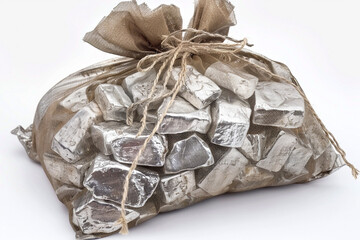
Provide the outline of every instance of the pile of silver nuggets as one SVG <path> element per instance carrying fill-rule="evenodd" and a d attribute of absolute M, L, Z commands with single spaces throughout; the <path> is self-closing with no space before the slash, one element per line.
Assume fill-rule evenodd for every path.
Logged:
<path fill-rule="evenodd" d="M 126 220 L 131 227 L 152 218 L 159 213 L 181 208 L 208 198 L 228 192 L 236 192 L 269 186 L 276 186 L 299 182 L 305 182 L 319 177 L 341 163 L 341 158 L 335 151 L 316 120 L 309 112 L 302 97 L 292 85 L 258 78 L 226 63 L 216 62 L 209 66 L 203 76 L 193 66 L 187 66 L 185 84 L 167 113 L 156 135 L 152 138 L 138 162 L 138 166 L 131 176 L 126 204 Z M 71 188 L 80 189 L 73 201 L 72 222 L 86 235 L 115 232 L 121 230 L 120 215 L 120 203 L 122 198 L 124 181 L 133 160 L 146 139 L 170 98 L 152 103 L 149 107 L 146 129 L 141 136 L 136 137 L 139 128 L 144 106 L 138 107 L 136 120 L 132 126 L 126 125 L 126 109 L 133 103 L 142 100 L 148 96 L 156 75 L 155 69 L 147 72 L 138 72 L 125 78 L 121 85 L 101 84 L 95 89 L 95 100 L 89 103 L 86 93 L 86 88 L 80 88 L 61 101 L 60 105 L 74 113 L 73 117 L 57 132 L 52 142 L 53 154 L 45 154 L 44 165 L 50 175 L 64 185 L 56 191 L 59 196 Z M 172 71 L 168 87 L 173 86 L 179 78 L 180 68 L 176 66 Z M 168 91 L 159 83 L 156 89 L 155 96 Z"/>

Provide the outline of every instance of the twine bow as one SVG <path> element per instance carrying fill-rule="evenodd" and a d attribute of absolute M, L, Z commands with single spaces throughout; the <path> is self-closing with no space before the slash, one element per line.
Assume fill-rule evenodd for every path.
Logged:
<path fill-rule="evenodd" d="M 125 204 L 128 194 L 130 178 L 137 165 L 139 160 L 151 138 L 155 135 L 168 111 L 175 99 L 181 88 L 185 84 L 186 66 L 189 58 L 193 55 L 215 55 L 224 61 L 230 61 L 235 58 L 255 67 L 259 70 L 267 74 L 276 81 L 289 83 L 301 94 L 310 111 L 319 123 L 322 129 L 332 144 L 342 157 L 344 161 L 352 170 L 352 175 L 357 179 L 359 172 L 351 163 L 347 161 L 345 151 L 341 148 L 333 135 L 324 125 L 314 110 L 305 94 L 297 82 L 293 82 L 285 78 L 281 77 L 262 67 L 250 62 L 239 55 L 242 49 L 246 46 L 253 46 L 248 43 L 246 37 L 242 40 L 237 40 L 230 37 L 191 28 L 176 31 L 168 35 L 163 37 L 162 45 L 162 51 L 158 50 L 158 53 L 146 56 L 138 62 L 137 69 L 140 72 L 145 72 L 151 70 L 158 64 L 162 63 L 157 74 L 147 98 L 132 104 L 127 110 L 127 124 L 132 126 L 133 122 L 134 112 L 140 105 L 144 106 L 141 122 L 141 126 L 137 134 L 137 137 L 141 135 L 146 126 L 148 108 L 151 103 L 164 99 L 171 96 L 170 100 L 159 117 L 155 126 L 150 134 L 145 140 L 134 160 L 125 179 L 121 204 L 121 216 L 119 221 L 122 225 L 120 234 L 128 234 L 128 228 L 126 220 Z M 164 92 L 168 83 L 176 60 L 181 59 L 181 69 L 178 80 L 169 92 Z M 155 96 L 156 86 L 164 72 L 163 91 Z M 177 34 L 185 32 L 193 33 L 196 35 L 188 40 L 178 39 Z M 214 42 L 201 42 L 203 38 L 216 40 Z M 227 40 L 232 43 L 217 42 L 219 39 L 223 41 Z"/>

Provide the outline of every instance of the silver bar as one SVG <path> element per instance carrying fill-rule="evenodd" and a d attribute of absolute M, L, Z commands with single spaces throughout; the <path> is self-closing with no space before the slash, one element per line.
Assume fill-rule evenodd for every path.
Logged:
<path fill-rule="evenodd" d="M 273 82 L 259 82 L 256 88 L 255 93 L 255 102 L 253 118 L 253 123 L 258 125 L 269 126 L 273 126 L 285 128 L 297 128 L 301 126 L 303 122 L 305 109 L 304 100 L 297 90 L 290 84 Z"/>
<path fill-rule="evenodd" d="M 146 128 L 140 136 L 136 137 L 140 124 L 134 124 L 133 126 L 125 128 L 111 144 L 111 150 L 114 156 L 115 160 L 124 163 L 131 164 L 135 158 L 147 137 L 151 134 L 150 128 Z M 168 151 L 168 144 L 165 135 L 155 134 L 147 145 L 144 152 L 138 161 L 138 165 L 145 166 L 162 167 L 165 162 L 165 157 Z"/>
<path fill-rule="evenodd" d="M 199 169 L 197 173 L 197 177 L 199 180 L 197 185 L 204 190 L 213 196 L 218 195 L 224 193 L 228 191 L 231 184 L 245 167 L 248 163 L 248 161 L 239 151 L 234 148 L 231 148 L 211 167 Z"/>
<path fill-rule="evenodd" d="M 84 234 L 106 233 L 110 233 L 121 230 L 122 225 L 119 220 L 121 216 L 121 207 L 113 203 L 102 201 L 94 198 L 94 197 L 90 192 L 86 192 L 86 193 L 74 201 L 73 216 L 73 223 L 79 227 Z M 126 209 L 126 214 L 125 219 L 127 223 L 134 221 L 140 215 L 135 211 L 130 209 Z"/>
<path fill-rule="evenodd" d="M 176 173 L 187 170 L 194 170 L 200 168 L 209 166 L 214 163 L 214 159 L 210 149 L 206 142 L 201 139 L 197 134 L 194 134 L 189 137 L 185 139 L 175 142 L 171 151 L 168 155 L 165 162 L 164 167 L 164 174 L 171 174 Z"/>
<path fill-rule="evenodd" d="M 240 68 L 237 68 L 219 61 L 217 61 L 209 66 L 206 70 L 205 75 L 213 81 L 219 86 L 229 90 L 235 94 L 242 99 L 246 99 L 250 98 L 253 94 L 256 86 L 258 82 L 258 78 L 252 75 L 245 72 Z"/>
<path fill-rule="evenodd" d="M 205 108 L 218 98 L 220 97 L 222 91 L 216 84 L 207 77 L 198 72 L 193 66 L 187 65 L 186 68 L 185 79 L 185 83 L 180 92 L 180 95 L 194 106 L 199 109 Z M 178 81 L 181 70 L 181 67 L 175 67 L 171 73 L 171 79 L 170 84 L 173 85 Z"/>
<path fill-rule="evenodd" d="M 98 104 L 102 112 L 103 112 L 103 116 L 106 121 L 121 121 L 126 120 L 126 110 L 132 103 L 132 102 L 125 92 L 121 86 L 112 84 L 100 84 L 95 90 L 95 100 Z"/>
<path fill-rule="evenodd" d="M 210 106 L 203 109 L 198 110 L 185 100 L 180 97 L 176 97 L 172 105 L 169 109 L 159 128 L 158 133 L 163 134 L 174 134 L 186 132 L 197 132 L 205 134 L 210 127 L 211 121 Z M 167 105 L 170 100 L 170 96 L 164 100 L 162 104 L 158 110 L 158 119 L 164 111 L 165 106 Z"/>
<path fill-rule="evenodd" d="M 89 130 L 92 125 L 102 120 L 102 114 L 96 103 L 90 102 L 89 104 L 77 112 L 56 134 L 53 139 L 51 149 L 57 153 L 65 160 L 71 163 L 75 162 L 79 160 L 84 156 L 91 152 L 91 143 Z"/>
<path fill-rule="evenodd" d="M 112 160 L 107 156 L 100 154 L 96 156 L 85 177 L 84 186 L 98 199 L 111 201 L 120 204 L 122 199 L 124 181 L 130 167 Z M 157 186 L 160 179 L 157 173 L 148 169 L 139 167 L 135 170 L 134 170 L 130 179 L 128 196 L 127 198 L 126 205 L 132 207 L 142 207 L 153 194 Z"/>
<path fill-rule="evenodd" d="M 241 147 L 248 131 L 250 124 L 250 120 L 251 112 L 250 105 L 246 102 L 236 97 L 235 95 L 228 91 L 223 91 L 223 93 L 219 99 L 215 101 L 212 107 L 212 124 L 210 129 L 208 135 L 212 143 L 222 146 L 227 147 Z"/>
<path fill-rule="evenodd" d="M 86 92 L 88 86 L 84 87 L 82 87 L 76 90 L 63 99 L 59 104 L 61 106 L 73 112 L 77 112 L 78 111 L 87 105 L 89 102 Z"/>

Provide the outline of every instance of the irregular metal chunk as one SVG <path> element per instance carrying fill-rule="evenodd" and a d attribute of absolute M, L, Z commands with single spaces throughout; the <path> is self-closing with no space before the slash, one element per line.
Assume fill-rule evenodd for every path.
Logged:
<path fill-rule="evenodd" d="M 284 131 L 281 131 L 279 134 L 277 139 L 265 158 L 259 161 L 256 165 L 258 167 L 265 169 L 269 171 L 276 172 L 280 171 L 285 163 L 288 159 L 294 149 L 297 142 L 297 138 L 294 135 Z"/>
<path fill-rule="evenodd" d="M 109 122 L 102 122 L 98 124 L 93 125 L 91 128 L 91 132 L 92 140 L 94 144 L 101 152 L 102 153 L 106 155 L 110 155 L 112 154 L 111 147 L 112 142 L 116 139 L 120 137 L 123 132 L 124 129 L 128 128 L 128 126 L 122 123 L 121 123 L 113 121 Z"/>
<path fill-rule="evenodd" d="M 199 180 L 197 185 L 204 190 L 213 196 L 221 194 L 228 191 L 230 185 L 239 174 L 245 167 L 248 163 L 248 160 L 239 151 L 234 148 L 230 148 L 222 157 L 222 158 L 215 162 L 213 166 L 206 168 L 199 169 L 197 173 L 197 178 L 201 179 Z"/>
<path fill-rule="evenodd" d="M 130 127 L 124 128 L 122 133 L 112 142 L 111 146 L 111 150 L 114 156 L 115 160 L 119 161 L 119 162 L 131 164 L 135 158 L 147 137 L 151 134 L 151 130 L 147 127 L 140 136 L 136 137 L 140 124 L 135 124 Z M 165 161 L 165 157 L 168 151 L 168 145 L 165 135 L 155 134 L 148 143 L 145 150 L 138 161 L 138 165 L 147 166 L 160 167 L 164 165 Z"/>
<path fill-rule="evenodd" d="M 121 203 L 123 192 L 123 187 L 126 175 L 127 175 L 130 168 L 129 166 L 113 161 L 107 156 L 100 154 L 98 154 L 87 173 L 84 181 L 84 185 L 95 197 L 99 199 L 112 201 L 117 203 Z M 152 195 L 156 188 L 160 179 L 157 173 L 148 169 L 140 167 L 133 171 L 133 172 L 129 182 L 129 188 L 126 204 L 127 206 L 136 207 L 142 207 Z"/>
<path fill-rule="evenodd" d="M 175 142 L 171 151 L 167 157 L 164 166 L 164 173 L 167 174 L 177 173 L 186 170 L 194 170 L 200 168 L 209 166 L 214 163 L 214 159 L 210 149 L 207 143 L 201 139 L 198 135 L 194 134 L 189 137 L 185 139 Z"/>
<path fill-rule="evenodd" d="M 296 128 L 301 126 L 303 122 L 305 109 L 304 100 L 297 90 L 290 84 L 274 82 L 259 82 L 256 88 L 255 93 L 255 102 L 253 118 L 253 123 L 258 125 L 282 127 L 285 128 Z"/>
<path fill-rule="evenodd" d="M 30 125 L 29 127 L 25 129 L 21 126 L 16 127 L 16 128 L 11 131 L 11 134 L 15 135 L 19 138 L 18 139 L 26 151 L 27 155 L 28 153 L 29 158 L 36 162 L 40 162 L 40 161 L 37 154 L 33 149 L 32 133 L 33 129 L 33 125 Z"/>
<path fill-rule="evenodd" d="M 330 142 L 324 131 L 321 127 L 319 123 L 310 111 L 308 107 L 307 106 L 305 113 L 305 115 L 302 127 L 303 133 L 306 139 L 306 141 L 312 149 L 314 158 L 318 158 L 321 154 L 323 154 L 330 144 Z"/>
<path fill-rule="evenodd" d="M 297 142 L 283 168 L 283 170 L 287 175 L 298 176 L 303 172 L 305 167 L 312 155 L 312 153 L 311 149 L 304 147 L 301 143 Z"/>
<path fill-rule="evenodd" d="M 330 146 L 327 147 L 323 154 L 316 159 L 315 160 L 315 164 L 314 169 L 313 176 L 316 176 L 323 172 L 327 172 L 333 169 L 333 167 L 336 161 L 339 161 L 341 158 L 339 154 L 335 152 L 335 151 L 331 144 Z"/>
<path fill-rule="evenodd" d="M 84 87 L 83 87 L 76 90 L 63 99 L 59 104 L 60 105 L 65 108 L 73 112 L 77 112 L 78 111 L 87 105 L 89 102 L 86 92 L 88 86 Z"/>
<path fill-rule="evenodd" d="M 187 194 L 192 193 L 190 192 L 196 189 L 196 186 L 195 175 L 194 171 L 186 171 L 178 174 L 163 176 L 160 181 L 159 186 L 161 190 L 161 198 L 163 202 L 167 204 L 175 202 L 179 202 L 183 200 L 185 198 L 187 198 Z"/>
<path fill-rule="evenodd" d="M 176 97 L 172 105 L 169 109 L 159 128 L 158 133 L 163 134 L 174 134 L 186 132 L 197 132 L 205 134 L 210 127 L 211 121 L 210 106 L 199 110 L 194 107 L 184 99 L 180 97 Z M 162 104 L 158 110 L 158 117 L 160 117 L 171 98 L 169 97 L 164 100 Z"/>
<path fill-rule="evenodd" d="M 201 201 L 208 198 L 211 198 L 212 196 L 201 188 L 198 188 L 194 190 L 188 194 L 189 198 L 191 202 L 191 204 Z"/>
<path fill-rule="evenodd" d="M 298 175 L 290 174 L 286 173 L 288 172 L 282 172 L 280 173 L 278 179 L 277 177 L 277 182 L 274 183 L 273 186 L 279 186 L 291 184 L 295 183 L 306 182 L 310 180 L 308 179 L 312 176 L 310 175 L 309 177 L 309 171 L 305 168 L 303 168 L 300 173 L 296 174 Z"/>
<path fill-rule="evenodd" d="M 237 177 L 234 181 L 229 191 L 233 192 L 237 192 L 244 191 L 270 186 L 273 181 L 274 177 L 274 174 L 270 172 L 252 165 L 247 165 L 244 169 Z"/>
<path fill-rule="evenodd" d="M 98 104 L 100 108 L 103 113 L 103 116 L 106 121 L 121 121 L 126 120 L 126 110 L 132 103 L 132 102 L 125 92 L 121 86 L 112 84 L 100 84 L 95 90 L 95 100 Z"/>
<path fill-rule="evenodd" d="M 84 234 L 105 233 L 110 233 L 121 230 L 122 225 L 119 220 L 121 216 L 121 208 L 113 203 L 102 201 L 94 198 L 90 192 L 86 192 L 86 193 L 74 201 L 73 206 L 74 206 L 73 213 L 73 223 L 79 227 Z M 130 209 L 126 209 L 126 214 L 125 219 L 127 223 L 132 221 L 139 217 L 140 214 L 135 211 Z"/>
<path fill-rule="evenodd" d="M 43 156 L 44 167 L 51 177 L 52 177 L 63 183 L 73 185 L 78 187 L 82 187 L 83 181 L 85 174 L 86 170 L 88 169 L 92 159 L 89 157 L 85 158 L 74 163 L 69 163 L 65 161 L 60 157 L 53 154 L 45 153 Z"/>
<path fill-rule="evenodd" d="M 223 93 L 219 99 L 215 101 L 212 107 L 212 124 L 210 129 L 208 135 L 212 143 L 226 147 L 241 147 L 248 131 L 250 124 L 251 109 L 248 103 L 240 99 L 230 92 L 228 91 L 223 91 Z"/>
<path fill-rule="evenodd" d="M 184 85 L 180 91 L 180 95 L 194 106 L 199 109 L 206 107 L 218 98 L 220 97 L 222 91 L 216 84 L 207 77 L 198 72 L 193 66 L 188 65 L 186 66 L 185 81 Z M 178 81 L 181 70 L 181 67 L 175 67 L 171 73 L 171 78 L 170 85 L 174 85 Z"/>
<path fill-rule="evenodd" d="M 96 103 L 90 102 L 89 104 L 77 112 L 56 134 L 53 139 L 51 149 L 57 153 L 65 160 L 71 163 L 75 162 L 79 160 L 85 155 L 91 152 L 91 143 L 89 130 L 92 125 L 102 120 L 102 114 Z"/>
<path fill-rule="evenodd" d="M 242 145 L 238 150 L 246 156 L 247 158 L 257 162 L 261 159 L 264 153 L 266 144 L 266 131 L 263 132 L 254 134 L 247 134 L 247 135 Z"/>
<path fill-rule="evenodd" d="M 147 98 L 151 91 L 152 86 L 157 74 L 155 70 L 152 69 L 146 72 L 138 72 L 127 77 L 123 80 L 122 86 L 132 99 L 134 103 L 142 100 Z M 157 97 L 164 93 L 168 92 L 168 89 L 164 89 L 162 85 L 157 85 L 153 96 Z M 148 108 L 149 110 L 156 109 L 161 105 L 162 101 L 163 100 L 159 100 L 151 103 Z M 142 113 L 143 105 L 141 105 L 138 112 L 139 114 Z"/>
<path fill-rule="evenodd" d="M 246 99 L 250 98 L 253 94 L 256 86 L 258 82 L 258 78 L 245 72 L 240 68 L 236 68 L 222 62 L 218 61 L 209 66 L 206 70 L 205 75 L 213 81 L 218 85 L 233 92 L 235 94 L 242 99 Z"/>
<path fill-rule="evenodd" d="M 136 208 L 135 211 L 139 213 L 139 217 L 135 220 L 135 225 L 141 224 L 142 223 L 156 216 L 158 213 L 157 207 L 152 199 L 149 199 L 144 206 L 140 208 Z"/>

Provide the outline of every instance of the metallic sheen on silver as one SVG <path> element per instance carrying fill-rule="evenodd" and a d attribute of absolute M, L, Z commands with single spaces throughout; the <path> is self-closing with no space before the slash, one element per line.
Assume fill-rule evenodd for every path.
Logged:
<path fill-rule="evenodd" d="M 77 161 L 81 159 L 86 154 L 91 151 L 90 128 L 92 125 L 102 120 L 102 114 L 96 103 L 91 102 L 76 113 L 56 134 L 53 139 L 51 148 L 62 157 L 65 161 L 72 163 Z"/>
<path fill-rule="evenodd" d="M 231 148 L 218 160 L 215 163 L 215 164 L 207 168 L 198 169 L 197 176 L 198 179 L 199 177 L 198 186 L 213 196 L 221 194 L 227 192 L 231 184 L 238 176 L 248 163 L 248 160 L 239 151 L 234 148 Z"/>
<path fill-rule="evenodd" d="M 259 161 L 256 165 L 256 166 L 267 170 L 273 172 L 279 172 L 282 168 L 292 152 L 297 142 L 297 138 L 294 135 L 284 131 L 281 131 L 278 136 L 275 143 L 274 144 L 270 150 L 265 158 Z"/>
<path fill-rule="evenodd" d="M 155 202 L 151 199 L 149 199 L 145 204 L 144 206 L 140 208 L 136 208 L 135 211 L 139 213 L 139 217 L 135 220 L 136 224 L 135 225 L 141 224 L 142 223 L 154 217 L 158 214 L 158 211 Z"/>
<path fill-rule="evenodd" d="M 194 134 L 189 137 L 185 139 L 175 142 L 171 151 L 167 157 L 164 166 L 164 174 L 170 174 L 177 173 L 186 170 L 194 170 L 200 168 L 209 166 L 214 163 L 214 159 L 211 151 L 207 143 L 203 140 L 196 134 Z"/>
<path fill-rule="evenodd" d="M 140 124 L 134 124 L 133 126 L 125 128 L 111 144 L 111 150 L 114 156 L 115 160 L 124 163 L 130 164 L 132 163 L 147 137 L 151 134 L 150 128 L 146 128 L 140 136 L 136 137 Z M 142 155 L 138 161 L 138 165 L 147 166 L 160 167 L 164 165 L 165 161 L 165 157 L 168 151 L 168 145 L 165 135 L 155 134 L 147 145 Z"/>
<path fill-rule="evenodd" d="M 282 127 L 283 128 L 296 128 L 301 126 L 303 122 L 305 109 L 304 99 L 302 97 L 294 87 L 289 84 L 284 83 L 272 82 L 259 82 L 256 88 L 255 93 L 255 103 L 253 117 L 253 123 L 258 125 Z"/>
<path fill-rule="evenodd" d="M 264 154 L 266 143 L 266 131 L 262 131 L 264 132 L 253 134 L 247 134 L 247 135 L 242 145 L 238 150 L 242 153 L 243 153 L 245 157 L 252 160 L 257 162 L 261 159 L 263 154 Z"/>
<path fill-rule="evenodd" d="M 167 204 L 175 202 L 179 202 L 183 200 L 185 198 L 187 198 L 187 194 L 196 189 L 196 184 L 194 171 L 186 171 L 181 173 L 173 175 L 168 175 L 162 176 L 160 181 L 159 186 L 161 190 L 161 198 L 163 202 Z"/>
<path fill-rule="evenodd" d="M 112 160 L 107 156 L 99 154 L 95 158 L 86 175 L 84 182 L 84 186 L 98 199 L 113 201 L 117 203 L 121 203 L 123 192 L 123 187 L 125 178 L 130 168 L 129 166 L 120 163 Z M 157 173 L 149 169 L 138 167 L 132 174 L 130 179 L 128 197 L 126 203 L 127 206 L 136 207 L 142 207 L 153 194 L 157 186 L 160 179 Z"/>
<path fill-rule="evenodd" d="M 87 105 L 89 102 L 86 92 L 88 86 L 84 87 L 82 87 L 76 90 L 63 99 L 63 100 L 58 104 L 65 108 L 73 112 L 77 112 L 78 111 Z"/>
<path fill-rule="evenodd" d="M 106 155 L 110 155 L 112 154 L 111 147 L 112 142 L 116 139 L 120 137 L 123 132 L 124 129 L 129 127 L 123 123 L 112 121 L 109 122 L 102 122 L 98 124 L 93 125 L 91 128 L 91 132 L 92 140 L 94 144 L 100 151 L 102 153 Z"/>
<path fill-rule="evenodd" d="M 313 152 L 308 148 L 297 142 L 288 159 L 283 168 L 283 170 L 287 175 L 298 176 L 304 171 L 306 165 L 312 156 Z"/>
<path fill-rule="evenodd" d="M 79 187 L 83 187 L 83 181 L 86 171 L 89 167 L 92 159 L 88 157 L 80 160 L 74 163 L 69 163 L 65 161 L 59 156 L 53 154 L 45 153 L 43 156 L 44 167 L 49 174 L 54 178 L 63 183 L 73 185 Z"/>
<path fill-rule="evenodd" d="M 207 77 L 203 75 L 199 72 L 193 67 L 189 65 L 186 66 L 185 81 L 184 85 L 180 91 L 180 95 L 194 106 L 199 109 L 206 107 L 218 98 L 220 97 L 222 91 L 216 84 Z M 173 80 L 169 82 L 173 85 L 178 81 L 180 72 L 181 72 L 181 67 L 175 67 L 171 73 L 171 80 Z"/>
<path fill-rule="evenodd" d="M 112 84 L 100 84 L 95 90 L 95 100 L 98 104 L 100 108 L 103 113 L 103 116 L 106 121 L 121 121 L 126 120 L 126 110 L 132 103 L 132 102 L 125 92 L 121 86 Z"/>
<path fill-rule="evenodd" d="M 243 100 L 241 100 L 229 91 L 223 91 L 223 93 L 219 99 L 212 105 L 212 124 L 210 129 L 208 135 L 212 143 L 222 146 L 227 147 L 241 147 L 248 131 L 250 125 L 250 121 L 251 111 L 249 104 Z"/>
<path fill-rule="evenodd" d="M 19 138 L 18 139 L 24 148 L 29 158 L 36 162 L 40 162 L 38 156 L 35 151 L 32 150 L 33 148 L 32 133 L 33 129 L 33 125 L 30 125 L 29 127 L 25 129 L 21 126 L 16 127 L 16 128 L 11 131 L 11 134 L 15 135 Z"/>
<path fill-rule="evenodd" d="M 323 172 L 327 172 L 333 169 L 333 167 L 335 163 L 338 159 L 341 159 L 341 156 L 337 153 L 336 153 L 334 149 L 331 145 L 327 147 L 323 154 L 318 157 L 319 158 L 315 159 L 315 165 L 314 169 L 313 176 L 316 176 L 322 173 Z"/>
<path fill-rule="evenodd" d="M 172 105 L 169 109 L 166 115 L 159 128 L 158 133 L 163 134 L 174 134 L 186 132 L 197 132 L 205 134 L 210 127 L 211 121 L 210 106 L 199 110 L 194 107 L 187 101 L 180 97 L 176 97 Z M 170 100 L 170 96 L 164 100 L 162 104 L 158 110 L 158 118 L 164 111 L 164 109 Z"/>
<path fill-rule="evenodd" d="M 231 91 L 235 94 L 242 99 L 246 99 L 250 98 L 253 94 L 256 86 L 258 82 L 258 78 L 255 76 L 247 73 L 240 68 L 236 68 L 219 61 L 212 64 L 207 68 L 205 72 L 205 76 L 206 76 L 216 83 L 218 86 L 222 87 Z"/>
<path fill-rule="evenodd" d="M 121 207 L 112 203 L 99 200 L 94 198 L 90 192 L 87 192 L 79 198 L 74 201 L 73 206 L 74 206 L 73 213 L 73 223 L 81 229 L 84 234 L 105 233 L 110 233 L 121 230 L 122 225 L 119 220 L 121 216 Z M 127 223 L 131 222 L 137 218 L 141 215 L 135 211 L 130 209 L 126 209 L 126 214 L 125 219 Z"/>

